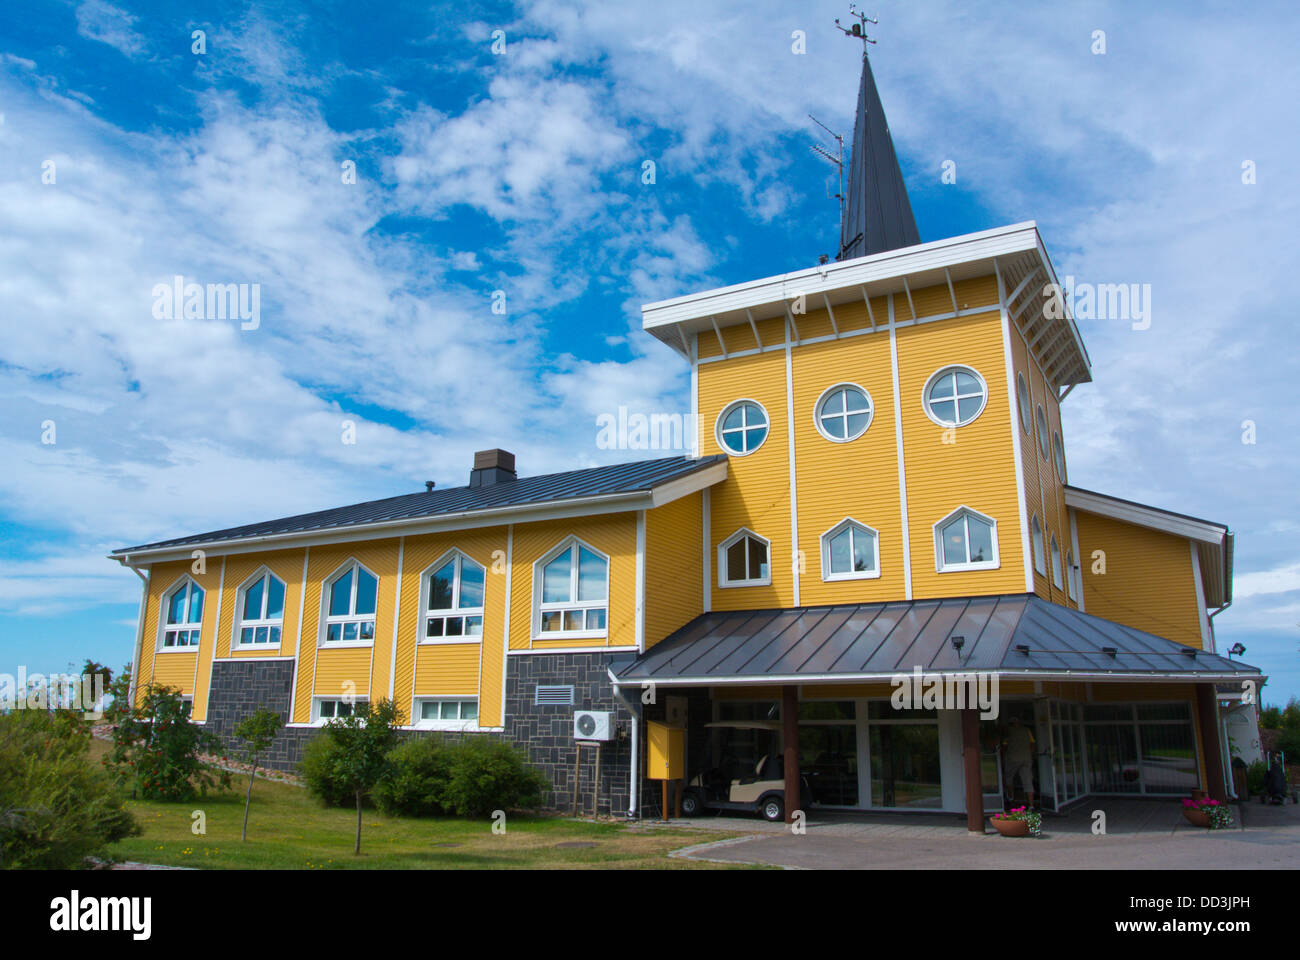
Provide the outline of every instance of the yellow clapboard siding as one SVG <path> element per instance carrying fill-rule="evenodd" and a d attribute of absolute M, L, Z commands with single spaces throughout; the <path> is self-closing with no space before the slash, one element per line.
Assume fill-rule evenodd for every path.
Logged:
<path fill-rule="evenodd" d="M 370 697 L 371 691 L 371 670 L 372 650 L 364 647 L 336 649 L 323 649 L 318 652 L 315 670 L 315 687 L 313 692 L 315 696 L 342 696 L 351 691 L 358 696 Z M 383 690 L 377 690 L 376 699 L 383 696 Z"/>
<path fill-rule="evenodd" d="M 745 457 L 730 456 L 728 479 L 710 489 L 710 578 L 713 609 L 746 609 L 793 605 L 793 548 L 790 532 L 789 455 L 787 420 L 785 351 L 773 351 L 698 367 L 698 384 L 701 448 L 703 456 L 723 452 L 716 439 L 716 420 L 730 403 L 743 398 L 755 400 L 766 409 L 770 423 L 769 434 L 762 446 Z M 770 541 L 771 586 L 720 588 L 717 567 L 717 546 L 744 526 Z"/>
<path fill-rule="evenodd" d="M 185 560 L 153 565 L 150 569 L 144 629 L 141 643 L 140 662 L 136 667 L 138 704 L 149 684 L 174 686 L 187 696 L 195 697 L 197 685 L 196 672 L 198 665 L 211 657 L 216 628 L 218 594 L 220 586 L 220 561 L 204 561 L 203 572 L 194 572 L 194 561 Z M 190 576 L 204 591 L 204 597 L 199 648 L 180 652 L 161 652 L 161 622 L 163 618 L 163 598 L 184 576 Z"/>
<path fill-rule="evenodd" d="M 904 594 L 904 559 L 891 367 L 888 333 L 882 332 L 795 348 L 792 359 L 797 478 L 799 539 L 805 562 L 801 576 L 801 603 L 808 605 L 900 599 Z M 879 579 L 824 582 L 823 578 L 821 536 L 849 517 L 879 532 Z M 829 387 L 848 382 L 864 388 L 871 398 L 873 417 L 865 434 L 847 443 L 832 442 L 817 430 L 815 415 L 818 402 Z"/>
<path fill-rule="evenodd" d="M 215 654 L 217 658 L 267 655 L 278 656 L 292 656 L 295 650 L 302 593 L 304 550 L 289 550 L 229 556 L 225 561 L 224 583 Z M 280 647 L 268 650 L 240 649 L 235 642 L 235 622 L 241 614 L 238 608 L 238 597 L 240 590 L 263 566 L 285 583 L 284 612 Z"/>
<path fill-rule="evenodd" d="M 647 649 L 666 637 L 679 627 L 703 612 L 703 579 L 702 494 L 695 493 L 646 512 L 645 636 L 644 642 Z"/>
<path fill-rule="evenodd" d="M 503 526 L 413 537 L 405 539 L 397 650 L 397 665 L 394 674 L 394 698 L 407 716 L 412 716 L 414 695 L 448 693 L 479 697 L 479 723 L 488 728 L 502 725 L 502 676 L 504 665 L 505 599 L 507 528 Z M 483 634 L 480 643 L 463 645 L 417 644 L 424 627 L 421 605 L 423 581 L 454 550 L 460 551 L 485 569 Z M 422 689 L 418 678 L 430 670 L 441 671 L 440 676 L 455 684 L 455 689 Z M 454 666 L 454 677 L 447 673 Z"/>
<path fill-rule="evenodd" d="M 1017 488 L 1000 314 L 995 311 L 956 319 L 901 328 L 897 332 L 902 425 L 904 443 L 914 599 L 1017 592 L 1024 590 L 1023 556 Z M 937 572 L 934 525 L 963 505 L 996 520 L 1000 566 L 992 570 Z M 933 374 L 952 364 L 974 368 L 988 384 L 986 408 L 974 422 L 949 432 L 929 419 L 922 402 L 926 386 Z"/>
<path fill-rule="evenodd" d="M 1188 539 L 1076 510 L 1082 565 L 1085 610 L 1092 614 L 1197 648 L 1202 648 L 1201 613 L 1198 604 L 1190 544 Z M 1104 552 L 1105 573 L 1093 572 L 1101 567 L 1093 552 Z"/>
<path fill-rule="evenodd" d="M 480 651 L 478 644 L 423 644 L 418 651 L 415 670 L 415 696 L 455 695 L 479 696 L 478 682 Z M 490 724 L 485 718 L 480 725 L 487 726 L 500 725 L 498 721 Z"/>
<path fill-rule="evenodd" d="M 515 525 L 513 545 L 510 624 L 510 649 L 527 649 L 535 645 L 573 647 L 590 645 L 590 641 L 570 641 L 566 643 L 533 642 L 533 598 L 535 565 L 538 560 L 568 537 L 573 535 L 610 558 L 608 628 L 606 640 L 593 646 L 635 646 L 636 515 L 632 512 Z"/>
<path fill-rule="evenodd" d="M 197 654 L 193 652 L 167 652 L 157 654 L 153 672 L 153 683 L 158 686 L 178 687 L 185 695 L 192 695 Z"/>

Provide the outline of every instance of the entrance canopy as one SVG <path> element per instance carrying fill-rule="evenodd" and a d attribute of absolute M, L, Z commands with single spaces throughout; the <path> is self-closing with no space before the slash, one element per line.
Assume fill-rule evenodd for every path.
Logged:
<path fill-rule="evenodd" d="M 989 672 L 1008 679 L 1221 682 L 1262 679 L 1259 669 L 1025 594 L 751 611 L 716 611 L 697 617 L 641 656 L 614 660 L 609 669 L 617 685 L 697 685 L 886 681 L 919 668 L 926 676 Z"/>

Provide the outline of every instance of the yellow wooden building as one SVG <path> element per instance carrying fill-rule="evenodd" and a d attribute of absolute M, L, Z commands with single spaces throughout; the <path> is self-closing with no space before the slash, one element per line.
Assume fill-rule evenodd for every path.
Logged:
<path fill-rule="evenodd" d="M 642 326 L 690 366 L 694 439 L 682 456 L 524 478 L 507 451 L 478 453 L 467 484 L 119 550 L 113 556 L 145 579 L 136 656 L 137 698 L 150 683 L 179 687 L 192 701 L 192 717 L 223 734 L 259 704 L 280 710 L 288 723 L 271 759 L 292 766 L 306 739 L 362 701 L 395 700 L 411 731 L 479 732 L 510 738 L 552 777 L 555 806 L 637 815 L 657 794 L 645 780 L 647 722 L 684 727 L 689 806 L 727 800 L 731 782 L 768 784 L 754 808 L 784 817 L 796 804 L 857 809 L 966 810 L 973 826 L 1012 795 L 1058 810 L 1087 794 L 1185 794 L 1197 788 L 1226 797 L 1227 750 L 1218 707 L 1259 683 L 1259 671 L 1219 654 L 1211 618 L 1232 600 L 1232 533 L 1223 525 L 1071 486 L 1060 407 L 1076 386 L 1091 381 L 1091 363 L 1034 222 L 921 244 L 866 58 L 839 257 L 815 267 L 645 305 Z M 899 705 L 900 690 L 990 691 L 990 704 L 953 704 L 950 696 Z"/>

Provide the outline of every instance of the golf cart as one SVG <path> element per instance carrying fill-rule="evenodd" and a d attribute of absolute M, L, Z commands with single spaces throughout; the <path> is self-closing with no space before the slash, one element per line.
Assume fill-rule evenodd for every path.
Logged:
<path fill-rule="evenodd" d="M 770 822 L 784 821 L 786 811 L 783 757 L 776 745 L 780 729 L 780 724 L 757 721 L 710 722 L 706 727 L 723 731 L 764 731 L 768 733 L 769 749 L 760 755 L 751 772 L 728 779 L 718 764 L 711 763 L 687 783 L 681 802 L 682 814 L 695 817 L 706 810 L 756 812 Z M 800 808 L 806 809 L 809 790 L 807 779 L 801 778 Z"/>

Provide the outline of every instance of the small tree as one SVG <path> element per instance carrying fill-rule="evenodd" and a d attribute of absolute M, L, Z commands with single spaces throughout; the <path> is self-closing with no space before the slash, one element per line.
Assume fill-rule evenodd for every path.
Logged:
<path fill-rule="evenodd" d="M 199 754 L 219 750 L 221 741 L 189 720 L 189 708 L 178 690 L 163 686 L 149 686 L 139 707 L 130 709 L 118 723 L 113 734 L 114 745 L 105 763 L 116 769 L 119 782 L 130 783 L 133 798 L 139 792 L 144 798 L 166 801 L 185 801 L 206 793 L 211 787 L 228 788 L 230 780 L 229 773 L 203 761 Z"/>
<path fill-rule="evenodd" d="M 257 711 L 243 720 L 235 727 L 234 735 L 245 742 L 245 753 L 252 767 L 250 772 L 241 837 L 241 841 L 246 841 L 249 811 L 252 790 L 260 757 L 270 746 L 283 723 L 279 714 L 261 706 Z"/>
<path fill-rule="evenodd" d="M 396 727 L 404 719 L 399 709 L 392 701 L 385 699 L 375 704 L 356 705 L 351 716 L 330 721 L 326 727 L 327 735 L 333 739 L 337 748 L 331 759 L 334 777 L 352 793 L 356 808 L 356 831 L 354 854 L 360 854 L 363 799 L 387 771 L 389 764 L 388 753 L 397 741 Z"/>

